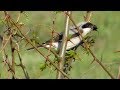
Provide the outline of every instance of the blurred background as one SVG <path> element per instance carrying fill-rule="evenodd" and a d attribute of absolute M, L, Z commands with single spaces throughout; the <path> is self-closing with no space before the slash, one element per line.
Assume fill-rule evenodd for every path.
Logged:
<path fill-rule="evenodd" d="M 112 74 L 115 77 L 117 77 L 119 65 L 120 65 L 120 53 L 114 53 L 115 51 L 120 50 L 120 12 L 118 11 L 93 11 L 91 22 L 96 25 L 97 25 L 98 29 L 98 32 L 93 32 L 89 34 L 93 36 L 95 40 L 95 42 L 91 49 L 99 60 L 101 60 L 101 61 Z M 26 32 L 30 30 L 31 31 L 27 34 L 30 38 L 34 38 L 41 43 L 42 43 L 51 38 L 52 25 L 54 19 L 55 23 L 55 28 L 56 32 L 59 32 L 64 31 L 64 16 L 65 16 L 63 12 L 58 12 L 56 15 L 55 12 L 49 11 L 25 11 L 25 13 L 21 15 L 20 20 L 19 22 L 24 24 L 24 26 L 23 30 Z M 70 77 L 77 79 L 83 78 L 86 79 L 108 79 L 110 78 L 107 74 L 101 67 L 98 63 L 95 62 L 91 64 L 91 63 L 93 59 L 91 55 L 85 54 L 84 50 L 80 47 L 76 50 L 78 54 L 81 59 L 80 61 L 79 59 L 72 63 L 72 68 L 70 72 Z M 28 51 L 26 49 L 25 44 L 21 44 L 20 47 L 21 51 L 20 52 L 23 60 L 23 64 L 25 65 L 30 77 L 30 78 L 37 79 L 47 78 L 52 79 L 56 78 L 56 70 L 55 72 L 53 68 L 47 68 L 43 71 L 40 70 L 41 65 L 44 63 L 45 59 L 41 56 L 34 50 Z M 72 11 L 72 16 L 75 22 L 78 23 L 84 20 L 83 16 L 84 16 L 86 12 L 84 11 Z M 7 72 L 5 67 L 2 61 L 2 55 L 0 52 L 0 77 L 2 78 L 6 78 L 10 75 Z M 3 32 L 5 28 L 5 26 L 3 22 L 4 13 L 0 11 L 0 35 L 3 35 Z M 21 68 L 20 67 L 16 67 L 16 75 L 19 79 L 24 77 L 24 75 Z M 17 11 L 9 11 L 10 14 L 14 20 L 16 20 L 19 12 Z M 47 55 L 47 50 L 43 49 L 39 49 Z M 19 62 L 17 55 L 16 56 L 16 63 Z M 53 55 L 49 58 L 54 59 Z M 11 53 L 9 53 L 9 56 L 11 59 Z M 30 47 L 30 45 L 27 46 Z M 8 51 L 9 52 L 9 48 Z"/>

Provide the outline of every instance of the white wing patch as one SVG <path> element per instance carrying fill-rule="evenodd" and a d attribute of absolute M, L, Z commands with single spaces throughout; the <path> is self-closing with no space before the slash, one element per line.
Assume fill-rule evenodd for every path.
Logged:
<path fill-rule="evenodd" d="M 59 49 L 58 48 L 58 42 L 54 42 L 54 44 L 53 42 L 51 46 L 50 45 L 46 45 L 47 48 L 51 47 L 51 48 Z"/>
<path fill-rule="evenodd" d="M 91 30 L 91 28 L 84 28 L 83 31 L 82 35 L 83 37 L 88 34 Z"/>

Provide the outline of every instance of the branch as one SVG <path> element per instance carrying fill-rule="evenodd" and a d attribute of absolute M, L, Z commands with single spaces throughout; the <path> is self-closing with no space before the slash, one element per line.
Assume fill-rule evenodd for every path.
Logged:
<path fill-rule="evenodd" d="M 36 51 L 41 55 L 48 61 L 58 70 L 67 78 L 69 79 L 69 77 L 60 69 L 47 57 L 41 52 L 39 51 L 37 47 L 33 45 L 30 39 L 23 33 L 12 19 L 11 20 L 13 24 L 19 31 L 25 38 L 28 43 L 35 48 Z"/>
<path fill-rule="evenodd" d="M 84 16 L 84 20 L 87 22 L 90 22 L 92 14 L 92 11 L 87 11 L 86 16 Z"/>
<path fill-rule="evenodd" d="M 59 55 L 61 58 L 61 59 L 58 64 L 59 64 L 59 67 L 62 71 L 64 67 L 65 57 L 65 55 L 67 43 L 67 39 L 69 31 L 69 20 L 70 22 L 69 16 L 66 15 L 66 19 L 65 24 L 66 22 L 65 27 L 65 29 L 63 37 L 62 44 Z M 58 72 L 58 77 L 56 78 L 61 79 L 65 78 L 64 77 L 61 73 L 62 72 Z M 70 15 L 71 13 L 71 11 L 64 11 Z"/>
<path fill-rule="evenodd" d="M 90 53 L 93 57 L 94 59 L 104 70 L 112 79 L 114 79 L 113 75 L 107 70 L 103 64 L 99 61 L 91 50 L 88 46 L 80 31 L 79 29 L 72 18 L 67 12 L 66 15 L 68 15 L 70 19 L 74 25 L 77 29 L 80 34 L 80 36 L 84 42 L 85 46 L 85 47 Z M 90 20 L 87 18 L 90 18 L 90 14 L 91 16 L 90 11 L 88 15 L 86 15 L 86 17 L 87 19 L 85 20 Z"/>
<path fill-rule="evenodd" d="M 20 62 L 20 64 L 16 66 L 20 66 L 22 69 L 26 79 L 30 79 L 29 75 L 27 71 L 26 69 L 25 71 L 25 67 L 22 62 L 22 59 L 18 50 L 15 51 L 17 51 Z"/>
<path fill-rule="evenodd" d="M 1 47 L 0 53 L 3 51 L 8 43 L 9 39 L 10 41 L 11 36 L 10 34 L 6 42 L 5 43 L 5 45 L 3 42 L 5 41 L 4 38 L 3 36 L 3 39 L 2 44 L 2 49 Z"/>
<path fill-rule="evenodd" d="M 15 49 L 13 45 L 12 37 L 11 36 L 10 41 L 11 53 L 12 59 L 12 63 L 11 67 L 13 71 L 13 78 L 15 74 L 15 51 L 14 53 Z"/>
<path fill-rule="evenodd" d="M 13 74 L 12 72 L 13 78 L 15 78 L 15 54 L 14 50 L 15 50 L 13 43 L 12 36 L 13 38 L 13 34 L 10 24 L 10 17 L 6 11 L 3 13 L 5 14 L 5 18 L 8 29 L 7 28 L 8 32 L 9 36 L 10 34 L 10 40 L 9 38 L 10 42 L 11 52 L 12 61 L 12 65 L 11 66 L 12 70 Z M 4 45 L 4 47 L 5 47 L 5 46 Z"/>

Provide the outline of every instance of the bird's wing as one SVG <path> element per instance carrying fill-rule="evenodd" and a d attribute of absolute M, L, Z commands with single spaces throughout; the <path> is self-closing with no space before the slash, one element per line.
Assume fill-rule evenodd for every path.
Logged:
<path fill-rule="evenodd" d="M 63 32 L 60 33 L 49 40 L 43 43 L 44 44 L 50 44 L 52 42 L 61 42 L 63 37 Z"/>
<path fill-rule="evenodd" d="M 74 26 L 70 26 L 69 34 L 73 34 L 78 33 L 78 31 L 76 27 Z M 79 28 L 81 27 L 78 25 L 77 26 L 82 34 L 83 32 L 83 30 Z"/>
<path fill-rule="evenodd" d="M 54 41 L 56 42 L 60 41 L 58 42 L 61 42 L 63 38 L 63 32 L 61 32 L 61 33 L 54 37 Z"/>

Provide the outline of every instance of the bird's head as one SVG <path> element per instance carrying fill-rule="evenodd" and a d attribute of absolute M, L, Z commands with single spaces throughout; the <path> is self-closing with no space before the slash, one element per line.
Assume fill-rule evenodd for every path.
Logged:
<path fill-rule="evenodd" d="M 81 31 L 83 36 L 84 36 L 90 32 L 91 31 L 97 31 L 97 26 L 93 24 L 90 22 L 82 22 L 78 24 L 79 28 Z"/>
<path fill-rule="evenodd" d="M 83 22 L 78 25 L 80 25 L 80 29 L 83 29 L 81 30 L 88 28 L 94 31 L 97 31 L 97 26 L 93 24 L 90 22 Z"/>
<path fill-rule="evenodd" d="M 93 24 L 90 22 L 81 22 L 77 24 L 77 26 L 81 32 L 83 36 L 84 36 L 91 31 L 97 31 L 97 26 Z M 78 32 L 76 27 L 75 26 L 71 26 L 70 29 L 69 34 L 73 34 Z"/>

